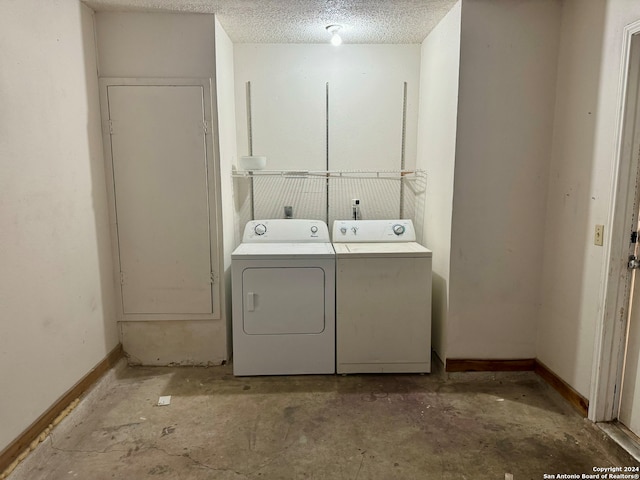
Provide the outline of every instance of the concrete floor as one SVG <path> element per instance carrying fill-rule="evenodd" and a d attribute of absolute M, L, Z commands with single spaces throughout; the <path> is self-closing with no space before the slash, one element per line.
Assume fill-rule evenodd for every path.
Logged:
<path fill-rule="evenodd" d="M 235 378 L 229 366 L 206 368 L 165 368 L 127 367 L 123 365 L 108 374 L 82 402 L 12 474 L 8 480 L 73 479 L 337 479 L 508 479 L 543 479 L 545 474 L 593 474 L 593 467 L 638 465 L 634 460 L 590 422 L 582 418 L 537 376 L 529 372 L 502 374 L 360 375 Z M 155 406 L 162 395 L 172 395 L 170 406 Z"/>

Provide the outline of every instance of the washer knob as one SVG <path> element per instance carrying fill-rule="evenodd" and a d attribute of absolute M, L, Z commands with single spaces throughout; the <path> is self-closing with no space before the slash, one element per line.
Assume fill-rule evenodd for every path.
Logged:
<path fill-rule="evenodd" d="M 318 232 L 318 227 L 314 225 L 310 227 L 310 229 L 313 234 L 314 234 Z"/>
<path fill-rule="evenodd" d="M 392 227 L 394 234 L 398 235 L 398 236 L 403 234 L 405 232 L 405 228 L 403 225 L 397 224 L 395 225 Z"/>
<path fill-rule="evenodd" d="M 255 234 L 260 236 L 265 234 L 267 230 L 266 226 L 263 224 L 257 224 L 254 228 L 254 230 Z"/>
<path fill-rule="evenodd" d="M 347 230 L 347 228 L 343 226 L 344 227 L 340 227 L 340 231 L 343 235 L 346 234 Z"/>

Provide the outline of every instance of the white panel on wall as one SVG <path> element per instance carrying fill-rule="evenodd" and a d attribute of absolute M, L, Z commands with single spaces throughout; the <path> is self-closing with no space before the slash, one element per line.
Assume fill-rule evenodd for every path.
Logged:
<path fill-rule="evenodd" d="M 207 179 L 207 157 L 203 124 L 204 117 L 203 90 L 202 86 L 108 86 L 109 113 L 113 131 L 111 138 L 115 191 L 115 196 L 123 307 L 124 314 L 178 313 L 213 313 L 211 279 L 212 265 L 210 249 L 209 201 Z"/>

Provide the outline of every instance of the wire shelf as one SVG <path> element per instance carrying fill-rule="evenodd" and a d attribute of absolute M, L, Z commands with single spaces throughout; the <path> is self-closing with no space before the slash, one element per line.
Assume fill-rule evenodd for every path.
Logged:
<path fill-rule="evenodd" d="M 233 178 L 243 178 L 276 176 L 290 178 L 311 178 L 315 177 L 330 178 L 371 179 L 383 179 L 426 178 L 426 174 L 425 170 L 415 169 L 413 170 L 378 170 L 374 171 L 364 170 L 337 170 L 333 171 L 329 170 L 323 171 L 299 170 L 255 170 L 251 171 L 237 170 L 232 173 Z"/>
<path fill-rule="evenodd" d="M 337 170 L 333 171 L 289 170 L 271 170 L 237 171 L 232 172 L 241 225 L 254 218 L 284 218 L 284 206 L 292 206 L 294 218 L 310 218 L 321 219 L 331 226 L 334 220 L 351 219 L 353 199 L 359 199 L 362 219 L 379 219 L 408 218 L 413 220 L 417 231 L 421 232 L 422 226 L 427 178 L 426 172 L 419 169 L 405 170 Z"/>

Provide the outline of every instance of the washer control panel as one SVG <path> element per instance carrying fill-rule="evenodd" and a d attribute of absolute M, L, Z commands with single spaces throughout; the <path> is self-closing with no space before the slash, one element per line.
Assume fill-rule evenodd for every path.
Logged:
<path fill-rule="evenodd" d="M 332 232 L 332 242 L 337 243 L 374 242 L 416 242 L 416 237 L 415 230 L 411 219 L 399 219 L 397 220 L 338 220 L 334 221 Z"/>
<path fill-rule="evenodd" d="M 330 242 L 330 238 L 327 225 L 322 220 L 290 219 L 266 219 L 262 220 L 253 220 L 248 222 L 245 227 L 243 237 L 243 243 L 252 243 L 256 242 L 275 243 Z"/>

